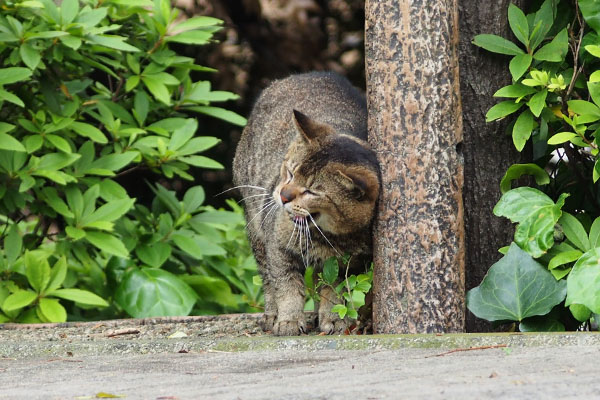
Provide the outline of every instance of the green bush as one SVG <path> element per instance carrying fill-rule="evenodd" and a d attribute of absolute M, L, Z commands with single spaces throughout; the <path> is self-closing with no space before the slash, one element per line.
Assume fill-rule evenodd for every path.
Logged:
<path fill-rule="evenodd" d="M 150 208 L 137 203 L 118 182 L 119 176 L 144 168 L 166 177 L 193 180 L 190 167 L 223 168 L 220 164 L 200 154 L 220 142 L 216 137 L 195 136 L 199 125 L 194 117 L 198 112 L 243 126 L 246 120 L 233 112 L 210 104 L 238 98 L 230 92 L 212 91 L 208 81 L 195 80 L 195 75 L 214 71 L 172 51 L 171 44 L 198 45 L 209 43 L 223 21 L 201 16 L 182 20 L 166 0 L 63 0 L 59 8 L 50 0 L 4 1 L 0 13 L 0 224 L 0 322 L 57 322 L 66 320 L 210 313 L 252 310 L 261 303 L 259 287 L 253 284 L 256 267 L 244 235 L 241 209 L 230 201 L 231 212 L 204 206 L 204 192 L 201 186 L 190 187 L 181 199 L 160 185 L 150 186 L 156 196 Z"/>
<path fill-rule="evenodd" d="M 518 115 L 509 127 L 515 147 L 521 152 L 529 142 L 534 163 L 511 165 L 501 183 L 502 197 L 494 209 L 494 214 L 508 218 L 517 224 L 513 244 L 500 250 L 506 256 L 492 266 L 480 286 L 470 291 L 467 297 L 468 308 L 477 316 L 492 321 L 518 323 L 520 331 L 557 330 L 595 328 L 600 321 L 600 176 L 600 8 L 595 0 L 562 1 L 545 0 L 537 11 L 527 15 L 514 5 L 509 5 L 508 16 L 509 24 L 519 44 L 490 34 L 475 36 L 474 44 L 492 52 L 511 56 L 508 67 L 513 79 L 512 84 L 499 89 L 493 96 L 508 99 L 493 106 L 485 116 L 489 122 L 513 115 Z M 524 174 L 533 175 L 539 188 L 522 187 L 511 190 L 511 182 Z"/>

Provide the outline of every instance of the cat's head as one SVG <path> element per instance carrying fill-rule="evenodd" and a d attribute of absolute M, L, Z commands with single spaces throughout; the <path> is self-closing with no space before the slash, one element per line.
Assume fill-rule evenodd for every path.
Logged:
<path fill-rule="evenodd" d="M 351 136 L 336 133 L 332 127 L 314 120 L 295 110 L 292 115 L 293 123 L 298 132 L 297 138 L 291 145 L 281 167 L 279 181 L 273 193 L 274 198 L 287 212 L 291 221 L 297 223 L 304 219 L 317 224 L 320 229 L 337 235 L 348 234 L 369 226 L 374 215 L 376 202 L 380 191 L 379 166 L 375 155 L 366 142 Z"/>

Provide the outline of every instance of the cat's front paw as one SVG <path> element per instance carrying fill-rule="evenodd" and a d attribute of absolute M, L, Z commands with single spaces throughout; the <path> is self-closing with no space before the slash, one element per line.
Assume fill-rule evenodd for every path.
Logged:
<path fill-rule="evenodd" d="M 304 316 L 302 316 L 288 320 L 277 320 L 273 326 L 273 334 L 279 336 L 296 336 L 302 333 L 306 333 L 306 322 Z"/>
<path fill-rule="evenodd" d="M 320 331 L 326 334 L 343 334 L 350 325 L 349 321 L 346 319 L 340 319 L 338 314 L 332 313 L 320 313 L 319 318 L 319 327 Z"/>
<path fill-rule="evenodd" d="M 263 317 L 261 318 L 259 322 L 259 326 L 261 327 L 264 332 L 272 332 L 275 322 L 277 315 L 273 313 L 274 314 L 268 313 L 264 313 Z"/>

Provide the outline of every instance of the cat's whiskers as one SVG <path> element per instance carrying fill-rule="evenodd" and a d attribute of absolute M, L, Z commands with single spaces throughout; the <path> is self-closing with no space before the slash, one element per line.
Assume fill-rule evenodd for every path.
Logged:
<path fill-rule="evenodd" d="M 339 251 L 335 248 L 329 240 L 316 223 L 313 217 L 309 214 L 310 219 L 315 227 L 327 242 L 330 246 L 338 255 L 340 257 L 342 256 Z"/>
<path fill-rule="evenodd" d="M 302 260 L 306 268 L 308 265 L 308 254 L 305 255 L 303 250 L 302 237 L 305 236 L 305 225 L 307 222 L 305 217 L 299 219 L 300 223 L 299 230 L 299 246 Z"/>
<path fill-rule="evenodd" d="M 263 219 L 261 223 L 260 227 L 262 230 L 262 227 L 265 222 L 271 213 L 278 208 L 278 206 L 276 202 L 274 202 L 276 203 L 271 205 L 269 210 Z M 273 215 L 275 215 L 274 213 Z"/>
<path fill-rule="evenodd" d="M 289 249 L 290 244 L 292 240 L 295 235 L 296 229 L 296 224 L 294 224 L 294 228 L 291 235 L 290 236 L 290 240 L 289 238 L 288 242 L 286 246 L 286 249 Z"/>
<path fill-rule="evenodd" d="M 239 185 L 225 190 L 215 195 L 215 197 L 221 195 L 230 191 L 235 190 L 241 188 L 247 188 L 259 190 L 267 191 L 269 190 L 263 187 L 251 185 Z"/>
<path fill-rule="evenodd" d="M 256 214 L 251 220 L 247 223 L 245 228 L 247 229 L 248 227 L 254 219 L 255 219 L 263 212 L 268 208 L 274 205 L 275 204 L 275 200 L 271 200 L 265 204 Z"/>
<path fill-rule="evenodd" d="M 258 200 L 255 198 L 260 197 L 262 201 L 262 197 L 266 197 L 271 196 L 271 193 L 260 193 L 262 194 L 258 194 L 247 196 L 238 201 L 238 204 L 242 202 L 243 200 L 247 204 L 250 199 Z"/>

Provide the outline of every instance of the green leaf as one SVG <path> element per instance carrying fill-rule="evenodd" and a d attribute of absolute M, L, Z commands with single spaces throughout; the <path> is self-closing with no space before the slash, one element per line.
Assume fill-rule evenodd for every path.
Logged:
<path fill-rule="evenodd" d="M 528 47 L 529 43 L 529 27 L 527 19 L 524 13 L 518 7 L 511 3 L 508 9 L 508 18 L 511 29 L 517 39 L 527 47 Z"/>
<path fill-rule="evenodd" d="M 513 101 L 504 101 L 497 104 L 490 108 L 490 109 L 486 114 L 486 122 L 490 122 L 504 117 L 515 112 L 522 107 L 524 103 L 516 103 Z"/>
<path fill-rule="evenodd" d="M 547 140 L 547 143 L 552 145 L 556 145 L 564 143 L 569 141 L 574 138 L 578 136 L 578 135 L 572 132 L 561 132 L 554 135 Z"/>
<path fill-rule="evenodd" d="M 534 121 L 532 113 L 528 110 L 526 110 L 520 114 L 515 123 L 513 127 L 512 136 L 515 147 L 519 152 L 522 151 L 527 141 L 531 135 L 534 125 Z"/>
<path fill-rule="evenodd" d="M 9 264 L 14 263 L 21 254 L 22 247 L 23 241 L 19 233 L 18 225 L 14 224 L 9 228 L 8 233 L 4 240 L 4 249 L 5 255 Z"/>
<path fill-rule="evenodd" d="M 213 35 L 211 32 L 203 31 L 197 30 L 199 31 L 188 31 L 177 34 L 173 36 L 168 36 L 164 39 L 166 43 L 167 42 L 173 42 L 185 44 L 199 45 L 208 43 Z"/>
<path fill-rule="evenodd" d="M 569 308 L 574 318 L 578 320 L 580 322 L 584 322 L 588 320 L 590 318 L 591 314 L 591 310 L 585 306 L 584 305 L 576 304 L 570 304 Z"/>
<path fill-rule="evenodd" d="M 493 211 L 496 216 L 503 216 L 518 224 L 515 233 L 515 242 L 522 248 L 536 258 L 542 256 L 554 243 L 554 226 L 561 215 L 561 209 L 568 194 L 561 194 L 556 204 L 546 195 L 537 189 L 526 187 L 520 187 L 509 191 L 503 194 Z"/>
<path fill-rule="evenodd" d="M 348 311 L 347 307 L 345 305 L 341 304 L 337 304 L 333 306 L 331 310 L 332 313 L 336 313 L 338 314 L 340 319 L 344 319 Z"/>
<path fill-rule="evenodd" d="M 585 306 L 595 313 L 600 313 L 600 290 L 597 289 L 600 287 L 600 248 L 593 248 L 587 252 L 576 262 L 567 279 L 567 298 L 565 304 L 567 306 L 574 304 L 580 304 Z"/>
<path fill-rule="evenodd" d="M 99 296 L 89 291 L 73 288 L 67 288 L 63 289 L 58 289 L 48 293 L 49 296 L 58 297 L 67 300 L 73 301 L 82 304 L 91 306 L 102 307 L 107 307 L 109 304 L 103 299 Z"/>
<path fill-rule="evenodd" d="M 170 95 L 169 91 L 166 86 L 162 83 L 155 80 L 151 78 L 146 77 L 142 77 L 142 80 L 152 95 L 158 100 L 167 105 L 170 105 Z"/>
<path fill-rule="evenodd" d="M 59 136 L 51 134 L 48 134 L 45 136 L 48 141 L 53 144 L 55 148 L 66 153 L 71 153 L 71 148 L 69 144 L 66 140 Z"/>
<path fill-rule="evenodd" d="M 21 45 L 19 51 L 21 58 L 27 67 L 33 70 L 37 67 L 41 59 L 41 55 L 39 51 L 35 50 L 31 45 L 26 42 Z"/>
<path fill-rule="evenodd" d="M 201 152 L 213 147 L 222 141 L 219 138 L 202 136 L 203 137 L 195 137 L 188 141 L 183 147 L 179 148 L 177 152 L 178 156 L 182 156 L 194 154 Z"/>
<path fill-rule="evenodd" d="M 175 233 L 171 235 L 172 240 L 175 242 L 176 246 L 189 255 L 196 259 L 201 259 L 205 256 L 216 255 L 224 255 L 227 253 L 223 248 L 204 238 L 187 231 L 177 231 L 183 233 Z"/>
<path fill-rule="evenodd" d="M 481 34 L 474 37 L 473 44 L 483 48 L 491 52 L 509 55 L 517 55 L 522 54 L 525 52 L 512 42 L 496 35 L 488 34 Z"/>
<path fill-rule="evenodd" d="M 75 240 L 79 240 L 85 237 L 86 235 L 85 230 L 70 226 L 65 227 L 65 233 L 71 238 Z"/>
<path fill-rule="evenodd" d="M 212 169 L 223 169 L 224 167 L 222 164 L 207 157 L 203 156 L 190 156 L 186 157 L 179 157 L 179 161 L 198 167 Z"/>
<path fill-rule="evenodd" d="M 115 300 L 130 316 L 137 318 L 148 318 L 146 317 L 189 315 L 196 301 L 196 294 L 188 285 L 176 276 L 164 270 L 149 268 L 135 268 L 126 273 L 115 294 Z"/>
<path fill-rule="evenodd" d="M 231 287 L 225 280 L 209 276 L 195 275 L 180 275 L 179 278 L 189 285 L 196 293 L 201 301 L 206 302 L 213 302 L 225 307 L 235 307 L 239 304 L 231 289 Z"/>
<path fill-rule="evenodd" d="M 2 309 L 6 312 L 17 310 L 25 307 L 29 305 L 34 302 L 37 298 L 37 293 L 30 290 L 20 290 L 12 294 L 7 297 L 2 305 Z"/>
<path fill-rule="evenodd" d="M 126 92 L 129 92 L 135 88 L 139 84 L 140 80 L 140 76 L 136 75 L 131 75 L 133 76 L 128 77 L 126 81 L 125 88 Z"/>
<path fill-rule="evenodd" d="M 68 127 L 70 128 L 80 135 L 89 138 L 95 142 L 102 144 L 106 144 L 108 141 L 104 134 L 100 130 L 93 126 L 89 124 L 80 122 L 74 122 Z"/>
<path fill-rule="evenodd" d="M 590 250 L 591 246 L 585 229 L 579 220 L 572 215 L 568 213 L 563 211 L 562 215 L 558 222 L 562 227 L 564 233 L 568 240 L 578 248 L 583 251 Z"/>
<path fill-rule="evenodd" d="M 323 279 L 327 284 L 331 285 L 335 284 L 335 283 L 338 278 L 339 270 L 339 266 L 337 258 L 333 257 L 329 257 L 325 262 L 323 268 Z"/>
<path fill-rule="evenodd" d="M 41 251 L 36 250 L 32 251 L 27 251 L 24 258 L 25 266 L 25 273 L 29 283 L 36 293 L 42 293 L 49 283 L 51 270 L 47 260 L 47 255 Z"/>
<path fill-rule="evenodd" d="M 135 202 L 136 199 L 126 198 L 124 199 L 116 200 L 108 202 L 100 207 L 91 214 L 81 219 L 80 224 L 84 227 L 96 221 L 107 221 L 111 222 L 116 220 L 123 216 L 128 211 L 129 211 Z"/>
<path fill-rule="evenodd" d="M 587 24 L 599 34 L 600 34 L 600 0 L 578 0 L 578 5 L 581 12 Z"/>
<path fill-rule="evenodd" d="M 596 45 L 586 45 L 584 47 L 586 51 L 595 57 L 596 57 L 600 58 L 600 46 Z"/>
<path fill-rule="evenodd" d="M 70 211 L 67 205 L 62 198 L 59 197 L 58 192 L 55 188 L 50 186 L 46 186 L 41 190 L 45 197 L 44 200 L 50 207 L 58 213 L 68 218 L 74 218 L 74 214 Z"/>
<path fill-rule="evenodd" d="M 552 270 L 562 265 L 570 263 L 576 261 L 583 253 L 577 250 L 568 251 L 562 252 L 553 257 L 550 261 L 548 265 L 548 270 Z"/>
<path fill-rule="evenodd" d="M 519 332 L 565 332 L 565 326 L 560 322 L 556 320 L 551 318 L 539 317 L 534 317 L 526 319 L 519 324 Z"/>
<path fill-rule="evenodd" d="M 205 194 L 204 190 L 202 186 L 194 186 L 186 191 L 183 199 L 184 207 L 184 212 L 191 214 L 197 211 L 203 203 L 205 199 Z"/>
<path fill-rule="evenodd" d="M 247 122 L 246 118 L 243 117 L 236 113 L 219 107 L 205 106 L 194 106 L 192 107 L 186 107 L 186 109 L 193 111 L 199 112 L 203 114 L 218 118 L 231 123 L 235 125 L 241 126 L 245 126 Z"/>
<path fill-rule="evenodd" d="M 79 11 L 79 0 L 63 0 L 60 8 L 62 25 L 68 25 L 74 20 L 77 15 Z"/>
<path fill-rule="evenodd" d="M 99 158 L 94 161 L 90 165 L 89 169 L 102 169 L 112 171 L 117 171 L 130 164 L 133 160 L 139 156 L 139 153 L 136 151 L 129 151 L 122 153 L 113 153 Z"/>
<path fill-rule="evenodd" d="M 169 257 L 171 254 L 171 247 L 169 244 L 162 242 L 156 242 L 148 245 L 144 244 L 138 246 L 135 250 L 136 254 L 142 262 L 151 267 L 160 268 Z"/>
<path fill-rule="evenodd" d="M 547 89 L 543 89 L 543 90 L 537 93 L 529 100 L 527 104 L 535 117 L 539 117 L 543 109 L 546 105 L 545 101 L 548 93 Z"/>
<path fill-rule="evenodd" d="M 224 24 L 222 20 L 216 18 L 205 16 L 197 16 L 188 19 L 174 26 L 172 30 L 176 32 L 180 32 L 213 26 Z"/>
<path fill-rule="evenodd" d="M 129 258 L 129 253 L 123 243 L 116 237 L 110 234 L 102 232 L 92 231 L 86 231 L 85 239 L 93 245 L 99 249 L 109 254 L 110 254 L 125 258 Z"/>
<path fill-rule="evenodd" d="M 27 79 L 31 76 L 33 72 L 29 68 L 17 67 L 6 68 L 0 69 L 0 86 L 17 82 L 22 81 Z"/>
<path fill-rule="evenodd" d="M 505 174 L 500 183 L 501 191 L 503 194 L 507 192 L 511 189 L 511 185 L 512 181 L 519 178 L 523 175 L 533 175 L 538 185 L 544 185 L 549 183 L 550 179 L 548 173 L 543 169 L 537 165 L 529 163 L 530 164 L 517 164 L 511 165 Z"/>
<path fill-rule="evenodd" d="M 593 221 L 593 222 L 591 226 L 589 235 L 590 247 L 593 248 L 600 247 L 600 216 Z"/>
<path fill-rule="evenodd" d="M 519 98 L 523 97 L 530 94 L 537 93 L 536 89 L 518 83 L 510 85 L 504 87 L 495 92 L 493 96 L 496 97 Z"/>
<path fill-rule="evenodd" d="M 533 59 L 530 54 L 521 54 L 514 56 L 508 65 L 508 68 L 512 77 L 515 82 L 518 81 L 529 68 Z"/>
<path fill-rule="evenodd" d="M 5 150 L 22 152 L 26 152 L 25 148 L 20 142 L 10 135 L 6 133 L 0 133 L 0 149 Z"/>
<path fill-rule="evenodd" d="M 480 285 L 467 293 L 467 308 L 478 317 L 491 321 L 500 321 L 504 320 L 521 321 L 528 317 L 547 314 L 555 306 L 564 300 L 567 291 L 566 283 L 562 281 L 556 281 L 549 271 L 534 260 L 530 255 L 519 248 L 516 244 L 512 243 L 506 255 L 491 267 Z"/>
<path fill-rule="evenodd" d="M 600 82 L 592 82 L 591 79 L 588 83 L 587 81 L 587 87 L 591 97 L 593 101 L 596 105 L 600 105 Z"/>
<path fill-rule="evenodd" d="M 530 37 L 530 47 L 533 51 L 546 37 L 547 32 L 548 33 L 552 26 L 556 16 L 556 0 L 545 0 L 538 11 L 535 14 L 533 23 L 530 27 L 531 34 Z"/>
<path fill-rule="evenodd" d="M 58 300 L 54 299 L 45 298 L 41 298 L 39 301 L 38 308 L 44 318 L 47 322 L 51 322 L 55 323 L 60 322 L 66 322 L 67 316 L 66 311 L 62 305 L 60 304 Z"/>
<path fill-rule="evenodd" d="M 227 211 L 205 211 L 194 216 L 191 220 L 194 223 L 202 223 L 225 224 L 239 224 L 244 223 L 243 217 L 239 214 L 233 212 Z"/>
<path fill-rule="evenodd" d="M 125 37 L 109 35 L 89 35 L 85 38 L 90 42 L 110 48 L 123 51 L 137 52 L 141 50 L 123 41 L 126 39 Z"/>
<path fill-rule="evenodd" d="M 144 125 L 149 109 L 149 100 L 147 95 L 145 91 L 137 91 L 134 98 L 134 109 L 136 118 L 140 126 Z"/>
<path fill-rule="evenodd" d="M 38 165 L 37 166 L 36 170 L 47 170 L 52 171 L 59 170 L 68 166 L 78 160 L 81 156 L 80 154 L 58 153 L 51 153 L 45 155 L 41 157 Z"/>
<path fill-rule="evenodd" d="M 600 118 L 600 107 L 599 107 L 592 103 L 584 100 L 571 100 L 567 102 L 569 109 L 575 113 L 582 115 L 589 115 Z"/>
<path fill-rule="evenodd" d="M 9 92 L 5 90 L 0 87 L 0 100 L 8 101 L 8 102 L 12 103 L 21 107 L 25 106 L 22 100 L 18 97 L 10 92 Z"/>
<path fill-rule="evenodd" d="M 565 28 L 559 32 L 550 43 L 547 44 L 542 47 L 533 54 L 533 58 L 540 61 L 560 62 L 564 60 L 568 50 L 568 36 L 566 28 Z"/>
<path fill-rule="evenodd" d="M 54 265 L 51 270 L 49 282 L 46 289 L 46 292 L 50 292 L 60 287 L 65 280 L 68 269 L 66 259 L 63 255 Z"/>
<path fill-rule="evenodd" d="M 185 144 L 194 136 L 198 127 L 198 124 L 196 120 L 190 118 L 180 127 L 174 131 L 172 135 L 168 145 L 168 149 L 175 151 L 182 147 Z"/>

